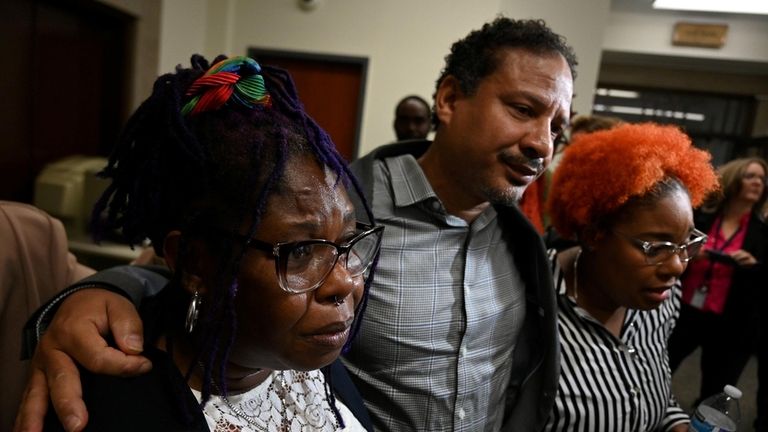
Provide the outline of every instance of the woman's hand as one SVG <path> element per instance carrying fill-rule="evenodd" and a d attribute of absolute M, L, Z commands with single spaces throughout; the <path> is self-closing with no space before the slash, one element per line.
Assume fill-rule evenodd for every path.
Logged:
<path fill-rule="evenodd" d="M 731 257 L 736 261 L 737 265 L 744 267 L 752 266 L 758 263 L 755 257 L 747 251 L 742 249 L 740 249 L 730 253 Z"/>
<path fill-rule="evenodd" d="M 121 295 L 103 289 L 84 289 L 68 297 L 61 305 L 48 329 L 41 339 L 31 363 L 31 374 L 16 419 L 15 431 L 37 432 L 42 430 L 50 396 L 55 411 L 67 431 L 80 431 L 86 426 L 88 415 L 82 396 L 80 377 L 75 361 L 92 372 L 111 375 L 130 376 L 148 372 L 151 368 L 151 362 L 140 354 L 143 349 L 143 337 L 142 324 L 134 305 Z M 118 349 L 110 347 L 105 338 L 111 332 Z"/>
<path fill-rule="evenodd" d="M 689 429 L 689 423 L 683 423 L 675 425 L 671 430 L 670 428 L 670 432 L 687 432 Z"/>

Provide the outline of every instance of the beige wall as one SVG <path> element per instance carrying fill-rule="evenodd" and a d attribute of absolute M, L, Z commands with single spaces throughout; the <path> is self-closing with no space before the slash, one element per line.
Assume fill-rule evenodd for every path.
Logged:
<path fill-rule="evenodd" d="M 131 110 L 136 108 L 151 92 L 153 82 L 157 75 L 161 44 L 160 29 L 160 11 L 161 3 L 155 0 L 96 0 L 129 14 L 135 18 L 133 29 L 134 37 L 132 46 L 133 56 L 131 68 L 134 79 L 131 91 Z"/>
<path fill-rule="evenodd" d="M 266 0 L 258 2 L 237 1 L 232 50 L 243 54 L 249 46 L 368 57 L 369 61 L 361 134 L 360 154 L 364 154 L 375 147 L 395 139 L 392 127 L 394 106 L 403 95 L 415 93 L 430 101 L 433 87 L 451 43 L 499 13 L 498 0 L 477 0 L 470 2 L 463 0 L 389 0 L 385 1 L 357 0 L 323 0 L 315 10 L 306 12 L 298 8 L 295 1 Z"/>
<path fill-rule="evenodd" d="M 188 67 L 191 54 L 202 53 L 206 40 L 206 36 L 209 32 L 208 28 L 209 20 L 207 16 L 208 0 L 177 0 L 157 2 L 161 5 L 160 37 L 161 41 L 158 74 L 172 72 L 179 63 Z"/>
<path fill-rule="evenodd" d="M 395 138 L 391 126 L 394 105 L 401 96 L 413 92 L 430 100 L 434 84 L 451 43 L 500 13 L 515 18 L 544 18 L 555 31 L 564 35 L 575 49 L 580 61 L 575 88 L 574 110 L 581 113 L 590 112 L 603 49 L 674 56 L 687 56 L 745 60 L 768 63 L 768 16 L 727 15 L 714 20 L 711 15 L 650 10 L 650 2 L 631 0 L 405 0 L 318 0 L 318 8 L 309 12 L 300 9 L 295 0 L 162 0 L 159 72 L 170 71 L 178 63 L 188 63 L 190 53 L 198 52 L 210 57 L 216 54 L 243 54 L 252 46 L 319 53 L 369 57 L 369 63 L 360 148 L 360 155 Z M 682 19 L 713 20 L 730 24 L 728 45 L 720 50 L 673 47 L 669 42 L 674 21 Z"/>
<path fill-rule="evenodd" d="M 601 26 L 591 26 L 586 30 L 566 18 L 558 18 L 564 3 L 560 0 L 516 1 L 480 0 L 470 2 L 462 0 L 392 0 L 376 2 L 368 0 L 321 0 L 315 10 L 308 12 L 300 9 L 295 1 L 277 0 L 247 1 L 229 0 L 210 2 L 207 15 L 197 13 L 206 0 L 165 0 L 162 20 L 163 34 L 173 35 L 167 46 L 164 38 L 161 53 L 161 68 L 169 70 L 192 51 L 201 52 L 209 56 L 222 52 L 229 54 L 243 54 L 250 46 L 321 53 L 368 57 L 369 63 L 360 148 L 361 155 L 394 139 L 392 125 L 394 105 L 405 94 L 416 93 L 430 100 L 436 79 L 452 43 L 501 13 L 511 17 L 524 18 L 543 17 L 558 32 L 566 36 L 574 46 L 581 60 L 577 82 L 575 103 L 577 111 L 589 111 L 597 75 L 602 37 Z M 570 0 L 566 9 L 575 13 L 587 5 L 600 20 L 608 16 L 609 0 Z M 203 42 L 199 36 L 199 24 L 208 29 Z"/>

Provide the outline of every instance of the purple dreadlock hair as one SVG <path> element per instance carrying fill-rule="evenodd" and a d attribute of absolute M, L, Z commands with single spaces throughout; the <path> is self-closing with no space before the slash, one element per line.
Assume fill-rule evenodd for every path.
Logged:
<path fill-rule="evenodd" d="M 248 237 L 254 236 L 264 213 L 267 200 L 283 177 L 286 161 L 294 155 L 308 154 L 338 175 L 338 181 L 356 191 L 370 221 L 375 220 L 362 190 L 328 135 L 305 111 L 290 75 L 281 69 L 261 65 L 247 57 L 217 57 L 211 67 L 203 56 L 193 55 L 190 69 L 178 67 L 175 73 L 163 75 L 156 80 L 152 94 L 131 116 L 101 176 L 113 180 L 94 207 L 92 230 L 97 241 L 106 231 L 119 230 L 131 245 L 149 237 L 157 254 L 162 256 L 163 240 L 171 230 L 181 230 L 182 236 L 177 269 L 168 291 L 173 290 L 178 310 L 168 315 L 165 331 L 172 333 L 182 331 L 183 317 L 189 297 L 180 287 L 190 236 L 204 237 L 208 246 L 219 259 L 210 301 L 195 331 L 199 348 L 197 361 L 203 366 L 203 405 L 209 399 L 214 378 L 226 396 L 225 370 L 237 329 L 234 302 L 237 291 L 237 274 L 246 249 L 244 245 L 206 237 L 206 228 L 226 223 L 239 225 L 242 221 L 251 221 Z M 373 268 L 365 283 L 363 299 L 358 306 L 354 325 L 345 352 L 359 329 L 373 275 Z M 339 420 L 332 391 L 329 370 L 326 366 L 326 394 Z"/>

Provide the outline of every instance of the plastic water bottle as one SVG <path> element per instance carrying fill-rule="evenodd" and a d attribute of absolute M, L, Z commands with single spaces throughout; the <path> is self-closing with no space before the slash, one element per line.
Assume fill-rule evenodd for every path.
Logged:
<path fill-rule="evenodd" d="M 726 385 L 723 392 L 712 396 L 704 400 L 700 403 L 691 419 L 689 428 L 689 432 L 736 432 L 740 419 L 739 400 L 743 393 L 737 388 L 730 385 Z"/>

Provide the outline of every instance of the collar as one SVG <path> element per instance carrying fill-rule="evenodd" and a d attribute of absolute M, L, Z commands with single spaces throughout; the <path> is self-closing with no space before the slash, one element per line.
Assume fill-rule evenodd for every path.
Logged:
<path fill-rule="evenodd" d="M 403 208 L 419 204 L 450 226 L 468 226 L 467 222 L 456 216 L 448 214 L 438 196 L 434 191 L 415 157 L 410 153 L 397 156 L 385 158 L 384 163 L 390 173 L 391 185 L 393 191 L 395 208 Z M 483 229 L 496 219 L 497 215 L 496 209 L 492 206 L 488 206 L 471 224 L 472 229 L 478 231 Z"/>
<path fill-rule="evenodd" d="M 410 154 L 399 155 L 401 156 L 390 157 L 383 160 L 390 173 L 391 182 L 394 196 L 394 203 L 396 207 L 405 207 L 429 200 L 439 203 L 439 199 L 429 183 L 423 171 L 414 156 Z"/>

